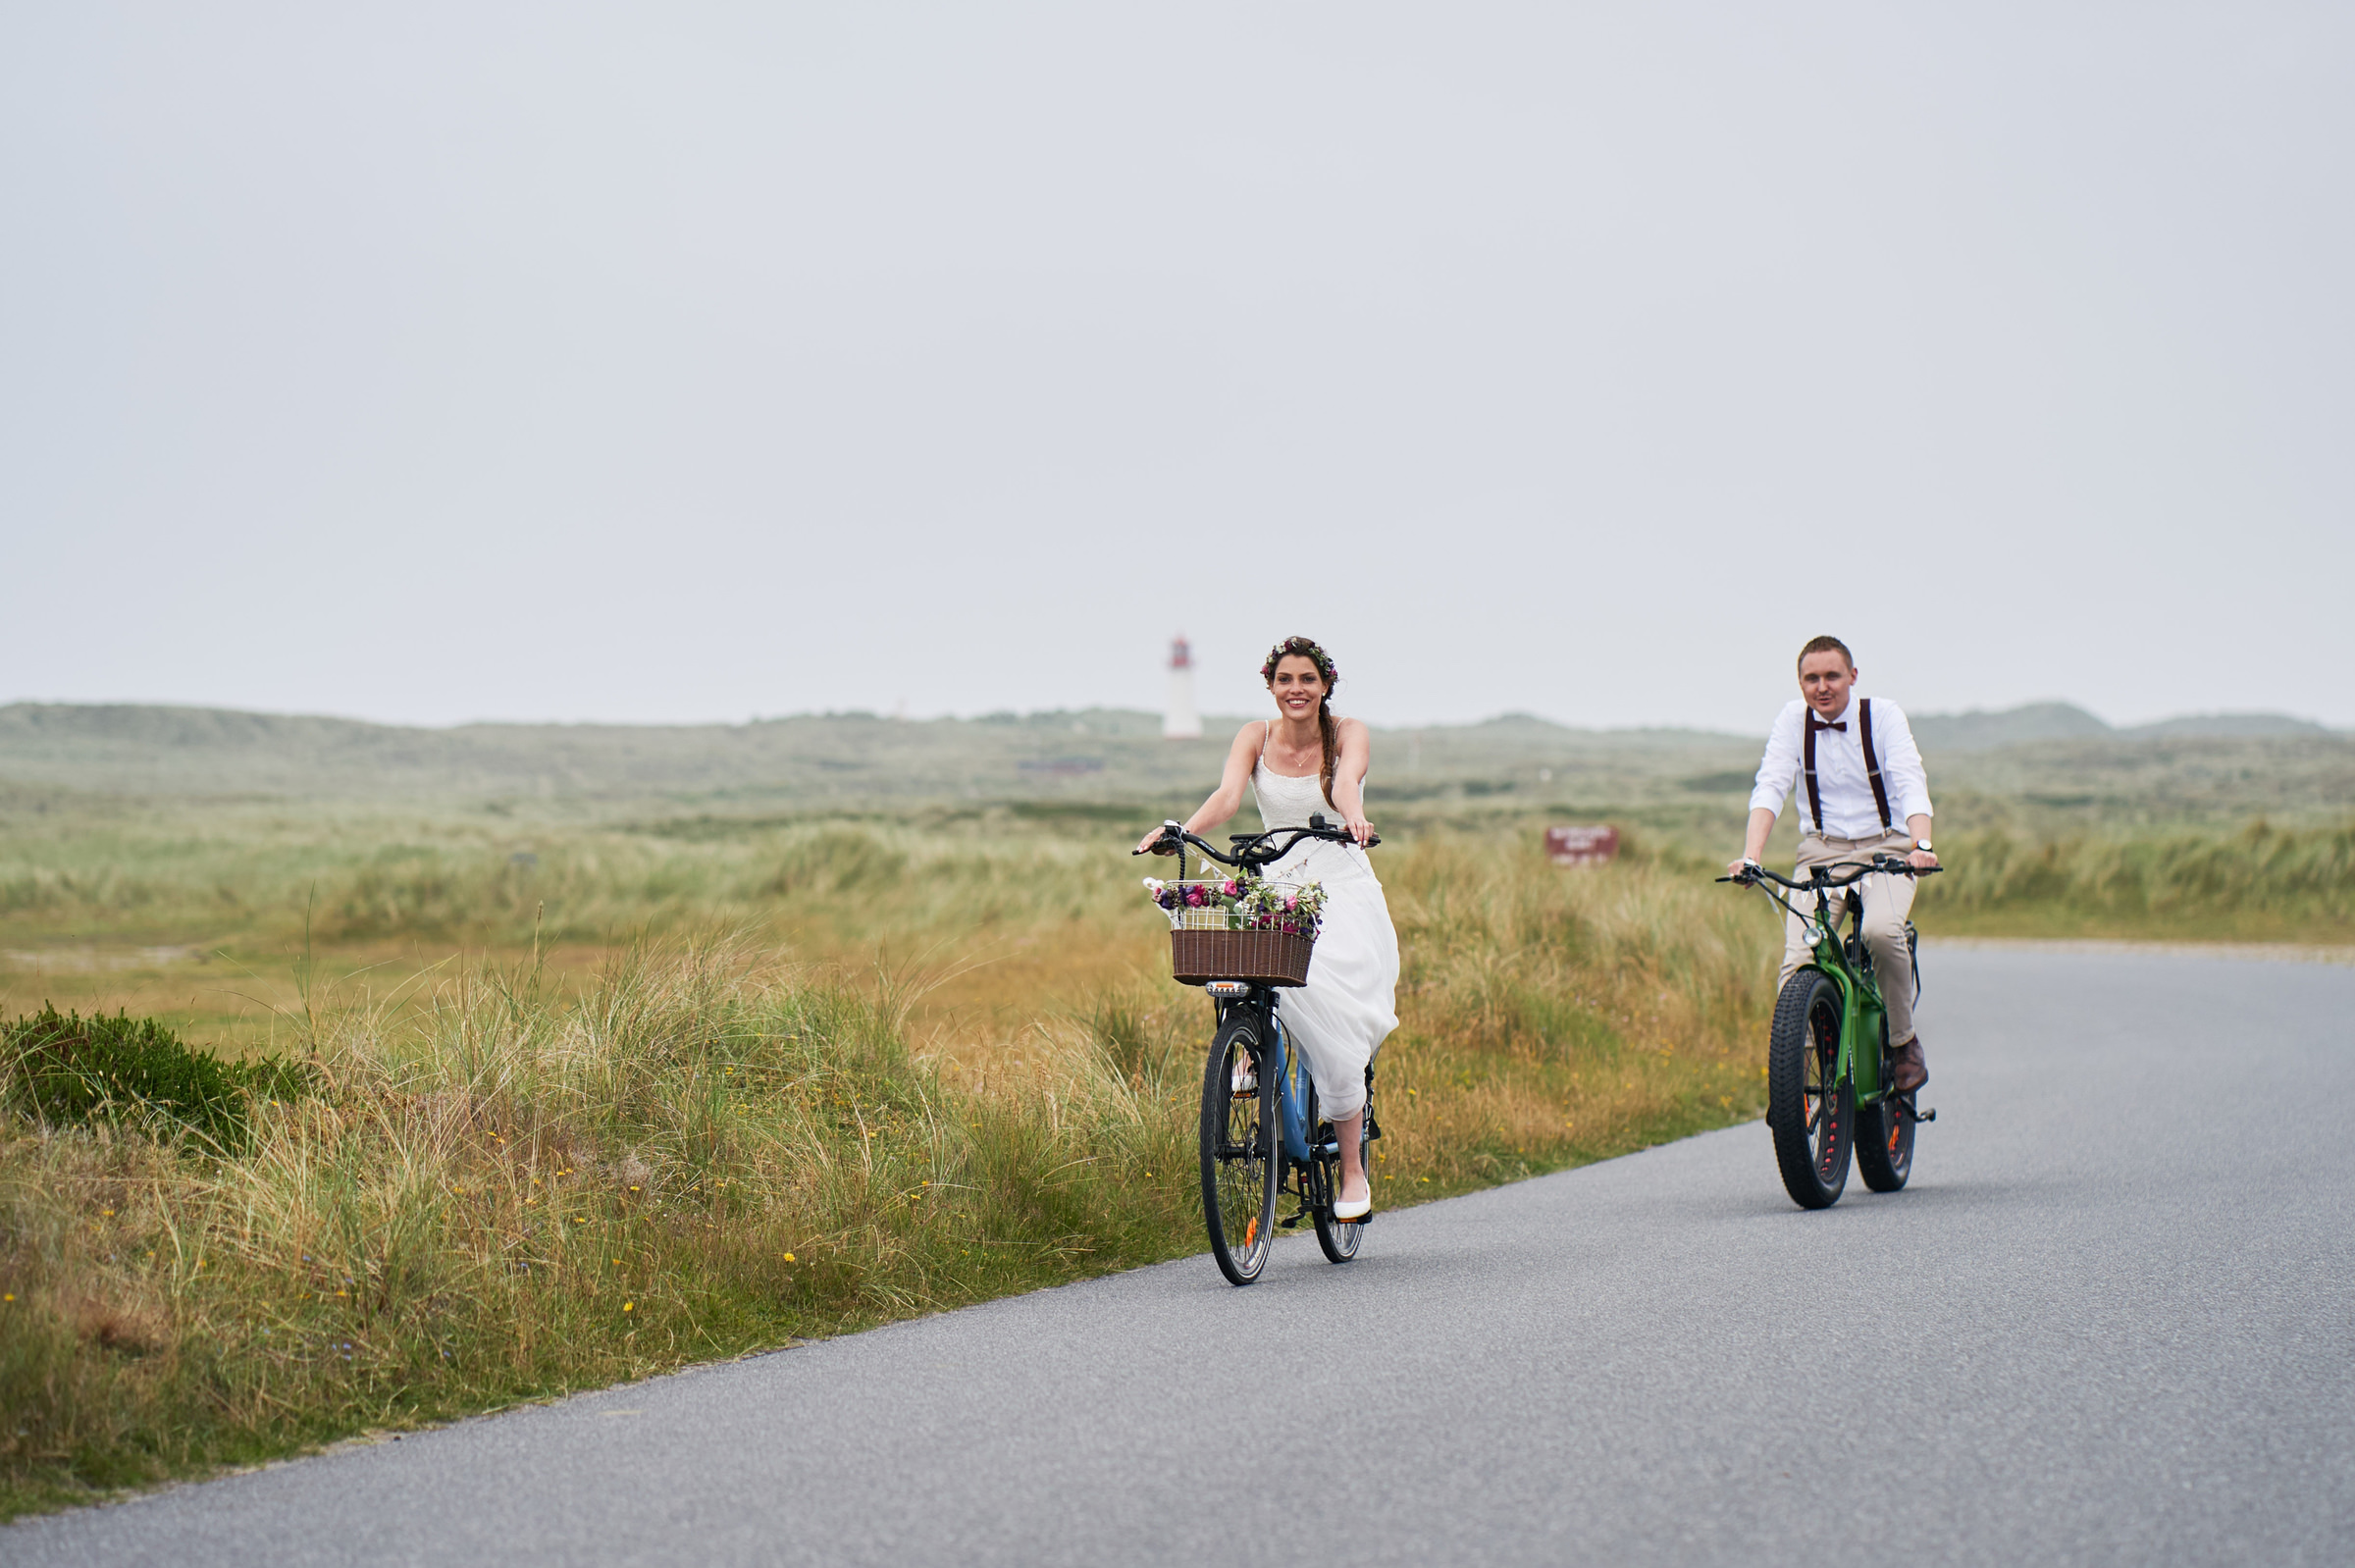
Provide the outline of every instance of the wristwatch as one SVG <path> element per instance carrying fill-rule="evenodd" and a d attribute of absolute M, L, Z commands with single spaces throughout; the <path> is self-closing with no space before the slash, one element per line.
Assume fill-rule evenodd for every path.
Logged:
<path fill-rule="evenodd" d="M 1930 840 L 1926 839 L 1915 839 L 1913 846 L 1914 850 L 1920 852 L 1934 853 Z"/>

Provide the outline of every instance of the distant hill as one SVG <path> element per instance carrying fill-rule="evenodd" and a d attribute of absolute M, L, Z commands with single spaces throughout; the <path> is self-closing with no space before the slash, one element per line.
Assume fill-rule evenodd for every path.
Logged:
<path fill-rule="evenodd" d="M 114 795 L 417 798 L 734 796 L 837 806 L 872 799 L 1150 799 L 1206 792 L 1215 783 L 1238 718 L 1213 718 L 1200 741 L 1165 741 L 1157 714 L 1103 708 L 910 721 L 863 713 L 811 714 L 732 725 L 472 724 L 434 730 L 336 718 L 172 706 L 17 704 L 0 708 L 0 782 Z M 1740 762 L 1756 742 L 1691 731 L 1586 732 L 1519 713 L 1469 725 L 1385 732 L 1376 770 L 1377 793 L 1390 801 L 1506 794 L 1560 778 L 1610 790 Z"/>
<path fill-rule="evenodd" d="M 2249 738 L 2290 736 L 2326 736 L 2335 733 L 2320 723 L 2281 714 L 2258 712 L 2192 715 L 2120 729 L 2072 705 L 2053 701 L 1997 711 L 1972 710 L 1958 714 L 1910 714 L 1910 727 L 1923 752 L 1975 752 L 2049 741 L 2119 740 L 2131 741 L 2166 738 Z"/>
<path fill-rule="evenodd" d="M 2200 737 L 2238 738 L 2307 735 L 2322 736 L 2336 733 L 2319 723 L 2282 714 L 2259 712 L 2245 713 L 2222 712 L 2183 716 L 2120 730 L 2115 733 L 2126 738 Z"/>
<path fill-rule="evenodd" d="M 110 796 L 465 800 L 679 797 L 836 808 L 892 800 L 1168 801 L 1208 792 L 1239 719 L 1210 719 L 1201 740 L 1165 741 L 1156 714 L 1101 708 L 906 722 L 866 713 L 811 714 L 733 725 L 475 724 L 440 729 L 194 707 L 19 704 L 0 707 L 0 803 L 57 789 Z M 1622 803 L 1747 794 L 1759 739 L 1691 730 L 1583 730 L 1517 712 L 1472 724 L 1379 731 L 1371 794 L 1378 803 L 1507 798 Z M 2121 731 L 2067 704 L 2048 703 L 2002 711 L 1913 715 L 1912 724 L 1941 788 L 1986 786 L 2007 793 L 2082 795 L 2086 770 L 2217 777 L 2317 766 L 2334 780 L 2355 754 L 2355 739 L 2277 714 L 2204 715 Z"/>
<path fill-rule="evenodd" d="M 2039 741 L 2102 738 L 2116 733 L 2111 726 L 2093 714 L 2070 705 L 2056 702 L 2029 705 L 2000 711 L 1972 710 L 1958 714 L 1909 714 L 1909 721 L 1917 743 L 1925 753 L 1980 751 Z"/>

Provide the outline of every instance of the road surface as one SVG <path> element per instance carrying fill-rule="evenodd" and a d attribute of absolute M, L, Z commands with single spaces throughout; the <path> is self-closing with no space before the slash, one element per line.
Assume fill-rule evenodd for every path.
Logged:
<path fill-rule="evenodd" d="M 1334 1269 L 1304 1236 L 1281 1244 L 1261 1284 L 1235 1291 L 1203 1257 L 0 1530 L 0 1564 L 2067 1564 L 2355 1563 L 2355 968 L 2185 957 L 1975 949 L 1927 952 L 1923 1019 L 1940 1120 L 1922 1132 L 1912 1187 L 1807 1215 L 1786 1201 L 1759 1124 L 1378 1220 L 1359 1262 Z"/>

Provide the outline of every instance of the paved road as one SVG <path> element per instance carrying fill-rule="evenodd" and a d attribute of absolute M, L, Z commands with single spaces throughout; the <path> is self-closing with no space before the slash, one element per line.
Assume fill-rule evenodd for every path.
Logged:
<path fill-rule="evenodd" d="M 219 1564 L 1265 1564 L 1329 1556 L 1360 1563 L 2319 1563 L 2355 1562 L 2355 969 L 2194 959 L 1979 950 L 1928 954 L 1936 1125 L 1925 1129 L 1912 1189 L 1804 1215 L 1781 1196 L 1762 1126 L 1739 1127 L 1562 1176 L 1383 1218 L 1358 1264 L 1329 1268 L 1304 1238 L 1281 1247 L 1262 1284 L 1236 1292 L 1197 1259 L 0 1531 L 0 1563 Z"/>

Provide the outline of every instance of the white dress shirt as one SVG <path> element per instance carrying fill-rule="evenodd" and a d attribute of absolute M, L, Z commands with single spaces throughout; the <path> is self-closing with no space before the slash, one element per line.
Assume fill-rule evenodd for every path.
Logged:
<path fill-rule="evenodd" d="M 1815 739 L 1816 773 L 1824 821 L 1818 824 L 1803 814 L 1804 830 L 1846 839 L 1875 838 L 1884 831 L 1864 761 L 1858 701 L 1854 694 L 1845 711 L 1827 722 L 1846 725 L 1846 729 L 1818 730 Z M 1923 763 L 1904 712 L 1894 704 L 1875 699 L 1871 706 L 1874 743 L 1894 829 L 1904 830 L 1910 815 L 1933 815 Z M 1810 711 L 1804 700 L 1795 699 L 1781 711 L 1770 732 L 1756 776 L 1750 807 L 1780 812 L 1786 799 L 1797 792 L 1803 813 L 1807 810 L 1804 781 L 1804 725 Z"/>

